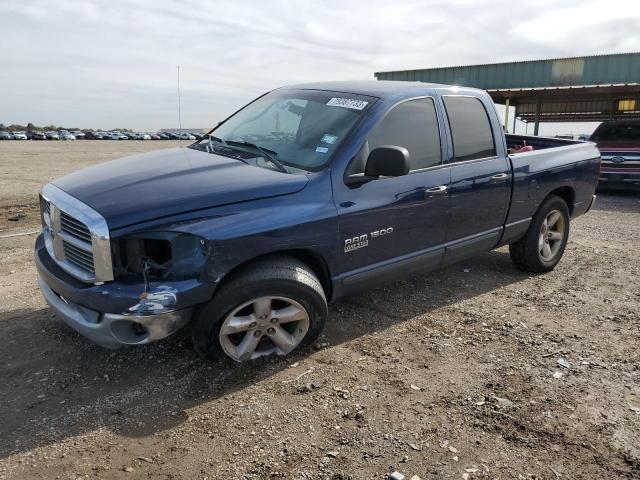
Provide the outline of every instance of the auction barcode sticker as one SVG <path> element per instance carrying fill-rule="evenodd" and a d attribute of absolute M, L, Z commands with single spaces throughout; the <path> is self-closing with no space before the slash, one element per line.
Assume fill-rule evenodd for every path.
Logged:
<path fill-rule="evenodd" d="M 368 103 L 367 101 L 353 99 L 334 97 L 327 102 L 326 105 L 331 106 L 335 106 L 357 110 L 361 110 L 365 108 Z"/>

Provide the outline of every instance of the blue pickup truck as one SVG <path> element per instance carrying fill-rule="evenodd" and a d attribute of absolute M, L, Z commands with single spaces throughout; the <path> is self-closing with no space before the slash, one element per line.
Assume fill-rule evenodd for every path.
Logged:
<path fill-rule="evenodd" d="M 40 288 L 47 302 L 62 320 L 96 343 L 109 348 L 144 344 L 164 338 L 189 323 L 195 350 L 206 357 L 246 361 L 269 355 L 285 355 L 315 339 L 325 325 L 329 302 L 390 280 L 436 269 L 507 244 L 516 267 L 536 274 L 553 269 L 564 253 L 571 220 L 589 211 L 594 201 L 601 156 L 594 143 L 505 135 L 489 94 L 476 89 L 421 83 L 372 81 L 315 83 L 276 89 L 254 100 L 215 127 L 204 139 L 185 147 L 128 157 L 81 170 L 47 184 L 41 194 L 43 232 L 36 241 L 35 252 Z"/>

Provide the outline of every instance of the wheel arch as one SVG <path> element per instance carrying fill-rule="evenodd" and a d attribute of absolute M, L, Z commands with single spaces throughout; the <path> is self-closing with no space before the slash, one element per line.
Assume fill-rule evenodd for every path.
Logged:
<path fill-rule="evenodd" d="M 305 264 L 316 276 L 320 282 L 327 299 L 331 299 L 332 290 L 332 286 L 330 270 L 325 258 L 317 252 L 310 249 L 290 249 L 274 251 L 247 259 L 234 267 L 221 278 L 220 285 L 224 284 L 230 279 L 247 269 L 251 267 L 251 265 L 263 260 L 271 257 L 286 256 L 291 257 Z"/>
<path fill-rule="evenodd" d="M 509 244 L 509 248 L 511 259 L 519 269 L 533 273 L 542 273 L 553 270 L 562 257 L 568 240 L 572 201 L 572 191 L 558 188 L 550 192 L 539 205 L 525 234 L 516 241 Z M 567 220 L 559 248 L 551 258 L 542 258 L 540 254 L 541 240 L 547 242 L 544 236 L 548 231 L 540 229 L 543 222 L 552 212 L 551 208 L 565 210 L 562 215 L 567 215 Z"/>
<path fill-rule="evenodd" d="M 570 186 L 563 186 L 555 189 L 551 191 L 544 197 L 540 203 L 540 207 L 550 196 L 557 196 L 563 199 L 567 205 L 569 211 L 570 217 L 573 216 L 575 198 L 576 198 L 575 190 Z"/>

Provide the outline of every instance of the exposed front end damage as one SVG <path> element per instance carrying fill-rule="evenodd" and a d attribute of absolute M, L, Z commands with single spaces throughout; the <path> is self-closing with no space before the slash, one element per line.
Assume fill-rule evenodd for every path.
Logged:
<path fill-rule="evenodd" d="M 38 281 L 45 300 L 62 320 L 95 343 L 109 348 L 150 343 L 171 335 L 189 322 L 194 306 L 210 298 L 213 292 L 213 286 L 199 280 L 208 252 L 207 243 L 199 237 L 181 232 L 147 230 L 121 237 L 111 236 L 104 218 L 96 211 L 49 183 L 43 190 L 41 201 L 43 232 L 36 242 L 36 262 L 39 274 Z"/>
<path fill-rule="evenodd" d="M 157 242 L 139 237 L 115 240 L 113 249 L 116 280 L 111 282 L 89 284 L 69 274 L 49 255 L 42 234 L 36 242 L 35 255 L 40 289 L 46 301 L 59 318 L 91 341 L 104 347 L 113 349 L 131 345 L 142 345 L 160 340 L 176 332 L 189 323 L 195 306 L 211 298 L 216 286 L 199 280 L 199 272 L 204 262 L 205 250 L 200 249 L 200 254 L 194 254 L 195 245 L 202 245 L 199 240 L 180 234 L 155 233 L 150 236 L 155 239 L 164 238 Z M 124 252 L 118 248 L 129 250 L 129 255 L 136 251 L 135 262 L 128 261 L 123 268 Z M 185 261 L 184 256 L 191 257 L 191 264 Z M 158 249 L 159 241 L 162 248 Z"/>
<path fill-rule="evenodd" d="M 191 308 L 176 311 L 142 315 L 133 314 L 129 315 L 105 313 L 99 312 L 68 301 L 63 297 L 54 292 L 39 276 L 38 281 L 42 294 L 49 305 L 62 320 L 77 331 L 95 343 L 106 348 L 118 348 L 128 345 L 138 345 L 150 343 L 164 338 L 174 333 L 187 324 L 191 317 L 192 312 Z"/>

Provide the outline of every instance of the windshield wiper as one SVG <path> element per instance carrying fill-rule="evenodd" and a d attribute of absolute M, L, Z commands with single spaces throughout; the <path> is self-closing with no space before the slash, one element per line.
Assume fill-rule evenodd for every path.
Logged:
<path fill-rule="evenodd" d="M 277 152 L 265 148 L 250 142 L 242 141 L 226 141 L 226 142 L 222 140 L 223 144 L 227 145 L 231 145 L 244 146 L 256 149 L 266 158 L 278 168 L 281 172 L 285 173 L 289 173 L 288 169 L 278 160 L 276 158 Z"/>
<path fill-rule="evenodd" d="M 229 147 L 229 146 L 226 141 L 222 139 L 212 135 L 208 135 L 208 143 L 206 147 L 205 148 L 208 153 L 213 153 L 214 148 L 212 142 L 214 141 L 219 143 L 225 147 Z M 234 158 L 246 164 L 250 164 L 247 160 L 243 159 L 243 158 L 235 156 L 231 158 Z"/>
<path fill-rule="evenodd" d="M 222 139 L 215 136 L 209 134 L 208 137 L 208 144 L 207 149 L 209 153 L 212 153 L 213 147 L 212 141 L 215 141 L 222 144 L 226 146 L 226 142 Z"/>

